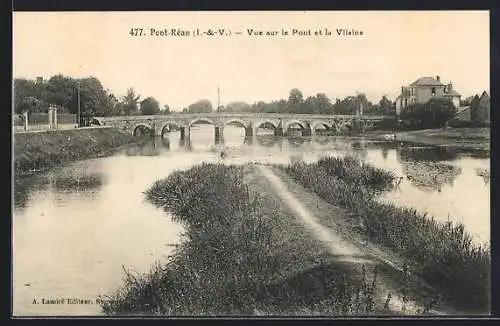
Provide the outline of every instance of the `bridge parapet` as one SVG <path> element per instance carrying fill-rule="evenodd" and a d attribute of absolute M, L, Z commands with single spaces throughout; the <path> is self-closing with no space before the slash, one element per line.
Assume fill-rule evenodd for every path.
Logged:
<path fill-rule="evenodd" d="M 95 117 L 94 119 L 102 125 L 117 127 L 126 130 L 130 130 L 133 134 L 138 127 L 154 129 L 156 134 L 161 135 L 164 129 L 167 125 L 174 125 L 180 128 L 188 128 L 193 124 L 200 121 L 204 121 L 214 125 L 219 130 L 229 123 L 235 123 L 246 129 L 246 134 L 254 134 L 256 129 L 267 123 L 271 125 L 276 129 L 284 129 L 285 132 L 292 125 L 298 125 L 303 129 L 308 129 L 313 132 L 316 127 L 320 125 L 337 129 L 344 125 L 351 125 L 353 120 L 362 120 L 365 125 L 381 120 L 389 117 L 383 116 L 372 116 L 366 115 L 360 118 L 355 115 L 331 115 L 309 114 L 255 113 L 174 113 L 166 115 L 140 115 L 126 116 L 104 117 Z"/>

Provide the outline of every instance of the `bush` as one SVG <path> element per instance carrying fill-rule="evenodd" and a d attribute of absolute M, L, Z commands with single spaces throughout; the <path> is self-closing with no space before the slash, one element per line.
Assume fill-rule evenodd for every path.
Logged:
<path fill-rule="evenodd" d="M 444 126 L 446 122 L 456 116 L 457 110 L 451 101 L 441 98 L 434 98 L 423 104 L 418 103 L 410 105 L 401 111 L 400 118 L 403 122 L 403 125 L 410 129 L 415 129 L 413 128 L 421 129 L 438 128 Z"/>

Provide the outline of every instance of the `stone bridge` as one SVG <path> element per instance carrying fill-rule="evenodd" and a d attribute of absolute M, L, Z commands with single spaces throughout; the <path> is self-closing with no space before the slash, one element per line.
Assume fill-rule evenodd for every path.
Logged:
<path fill-rule="evenodd" d="M 190 128 L 193 124 L 200 123 L 208 123 L 214 125 L 215 135 L 216 141 L 222 137 L 224 127 L 229 124 L 240 126 L 245 129 L 245 136 L 251 136 L 256 135 L 258 128 L 266 127 L 274 129 L 274 134 L 278 136 L 286 136 L 291 128 L 300 128 L 303 136 L 309 136 L 313 134 L 318 126 L 322 126 L 327 129 L 334 129 L 338 131 L 343 127 L 350 128 L 355 123 L 359 123 L 363 129 L 369 128 L 376 122 L 386 118 L 385 116 L 328 115 L 302 114 L 258 113 L 194 113 L 190 114 L 182 113 L 175 113 L 167 115 L 127 116 L 107 117 L 93 117 L 93 123 L 101 125 L 116 127 L 124 130 L 128 130 L 134 135 L 147 131 L 156 135 L 161 136 L 166 132 L 173 130 L 180 130 L 182 140 L 190 134 Z"/>

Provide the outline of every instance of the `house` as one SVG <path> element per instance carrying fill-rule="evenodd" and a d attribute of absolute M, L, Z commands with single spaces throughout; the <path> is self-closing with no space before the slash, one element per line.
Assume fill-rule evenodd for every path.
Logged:
<path fill-rule="evenodd" d="M 471 121 L 478 123 L 490 123 L 490 97 L 485 90 L 480 97 L 476 95 L 473 99 L 470 106 L 471 108 Z"/>
<path fill-rule="evenodd" d="M 419 103 L 422 104 L 428 102 L 430 99 L 439 97 L 448 99 L 458 108 L 460 104 L 460 99 L 461 95 L 454 90 L 451 82 L 446 84 L 441 83 L 440 75 L 435 78 L 431 77 L 421 77 L 408 86 L 401 86 L 401 93 L 395 100 L 397 114 L 399 115 L 402 109 L 410 105 Z"/>

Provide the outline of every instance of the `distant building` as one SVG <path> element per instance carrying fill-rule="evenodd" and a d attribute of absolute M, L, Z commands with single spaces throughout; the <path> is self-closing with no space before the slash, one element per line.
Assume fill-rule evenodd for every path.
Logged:
<path fill-rule="evenodd" d="M 471 121 L 478 123 L 490 123 L 490 97 L 485 90 L 480 97 L 476 95 L 471 102 L 470 108 L 471 112 Z"/>
<path fill-rule="evenodd" d="M 458 108 L 460 105 L 460 99 L 461 95 L 454 90 L 451 82 L 445 85 L 441 83 L 440 76 L 436 76 L 436 78 L 430 77 L 421 77 L 408 86 L 401 86 L 401 94 L 397 97 L 395 102 L 397 115 L 399 115 L 402 109 L 410 105 L 420 103 L 420 104 L 428 102 L 430 99 L 439 97 L 448 99 Z"/>

